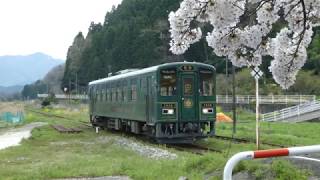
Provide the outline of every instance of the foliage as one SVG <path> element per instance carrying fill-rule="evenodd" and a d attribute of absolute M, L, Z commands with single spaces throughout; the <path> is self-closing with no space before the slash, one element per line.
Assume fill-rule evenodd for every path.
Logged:
<path fill-rule="evenodd" d="M 237 72 L 236 73 L 235 78 L 236 94 L 241 95 L 250 95 L 255 94 L 255 79 L 250 75 L 251 70 L 249 69 L 243 69 Z M 259 93 L 262 95 L 267 95 L 271 94 L 276 95 L 281 94 L 283 93 L 280 87 L 275 85 L 273 81 L 268 79 L 263 76 L 259 81 Z M 217 94 L 226 94 L 226 93 L 230 95 L 232 94 L 232 75 L 229 75 L 226 79 L 226 75 L 222 74 L 218 74 L 217 77 Z"/>
<path fill-rule="evenodd" d="M 314 73 L 314 71 L 300 71 L 297 77 L 296 83 L 288 90 L 288 93 L 297 94 L 311 94 L 320 95 L 320 74 Z"/>
<path fill-rule="evenodd" d="M 178 61 L 194 61 L 203 62 L 214 65 L 219 73 L 225 73 L 225 58 L 217 57 L 203 39 L 193 45 L 182 55 L 174 55 L 169 50 L 170 35 L 169 30 L 169 25 L 167 19 L 169 12 L 177 9 L 181 0 L 125 0 L 117 7 L 113 7 L 112 11 L 107 13 L 103 24 L 99 24 L 91 23 L 88 34 L 85 38 L 81 32 L 77 34 L 72 45 L 68 51 L 65 71 L 61 87 L 69 87 L 74 91 L 76 87 L 76 83 L 80 92 L 86 91 L 88 82 L 100 78 L 106 77 L 109 72 L 115 72 L 119 70 L 131 68 L 142 68 L 167 62 Z M 319 32 L 319 28 L 315 28 L 315 35 L 312 43 L 309 48 L 308 53 L 310 60 L 307 61 L 305 68 L 316 73 L 320 72 L 319 59 L 319 46 L 320 39 Z M 271 77 L 268 67 L 271 63 L 272 57 L 265 57 L 261 66 L 267 78 L 263 81 L 268 83 L 268 88 L 272 88 L 271 93 L 275 94 L 279 93 L 278 88 L 273 81 L 268 79 Z M 212 31 L 212 27 L 208 24 L 202 23 L 200 24 L 203 34 Z M 279 23 L 273 28 L 277 30 L 271 34 L 274 38 L 277 32 L 282 28 L 283 24 Z M 231 73 L 231 67 L 228 72 Z"/>
<path fill-rule="evenodd" d="M 262 95 L 277 95 L 284 94 L 303 95 L 307 94 L 320 95 L 320 76 L 313 71 L 307 71 L 303 70 L 298 73 L 296 81 L 294 85 L 287 90 L 283 90 L 278 86 L 275 83 L 272 79 L 266 78 L 264 75 L 259 81 L 259 93 Z M 237 72 L 236 71 L 235 82 L 236 90 L 236 94 L 243 95 L 250 95 L 255 94 L 255 82 L 254 78 L 250 74 L 251 69 L 243 69 Z M 217 94 L 224 94 L 228 93 L 230 96 L 232 93 L 232 75 L 226 78 L 226 75 L 222 74 L 217 74 Z"/>
<path fill-rule="evenodd" d="M 320 38 L 320 27 L 316 27 L 318 28 L 315 28 L 315 34 L 313 38 L 313 40 L 308 50 L 308 53 L 309 61 L 306 62 L 305 68 L 311 70 L 312 70 L 317 74 L 319 75 L 320 73 Z"/>
<path fill-rule="evenodd" d="M 170 49 L 174 54 L 183 54 L 194 43 L 199 41 L 202 37 L 203 33 L 200 27 L 201 23 L 210 23 L 214 29 L 205 36 L 208 44 L 218 56 L 224 56 L 231 60 L 233 65 L 240 67 L 246 66 L 250 67 L 252 66 L 256 67 L 262 65 L 262 56 L 271 56 L 273 59 L 269 68 L 272 73 L 274 79 L 283 89 L 287 89 L 294 84 L 297 72 L 302 68 L 307 58 L 307 48 L 311 42 L 313 34 L 313 27 L 319 26 L 320 12 L 320 4 L 318 0 L 269 1 L 259 0 L 250 1 L 242 0 L 205 0 L 201 1 L 195 0 L 185 0 L 181 2 L 179 9 L 169 14 L 170 30 L 171 34 Z M 271 36 L 278 27 L 279 30 L 275 37 Z"/>
<path fill-rule="evenodd" d="M 69 49 L 66 64 L 66 68 L 61 87 L 68 87 L 71 81 L 71 89 L 75 90 L 76 74 L 78 79 L 78 86 L 85 88 L 88 82 L 100 78 L 106 77 L 108 73 L 130 68 L 142 68 L 167 62 L 180 61 L 196 61 L 209 63 L 219 67 L 223 67 L 224 62 L 219 58 L 213 54 L 204 41 L 201 41 L 188 50 L 185 55 L 175 56 L 168 50 L 170 38 L 169 31 L 169 27 L 167 19 L 168 12 L 177 8 L 181 0 L 123 0 L 119 6 L 106 14 L 104 24 L 99 24 L 91 23 L 88 34 L 85 39 L 81 33 L 76 36 L 73 44 Z M 224 68 L 218 68 L 219 71 Z"/>
<path fill-rule="evenodd" d="M 22 91 L 22 96 L 27 99 L 33 99 L 37 98 L 37 94 L 40 94 L 48 92 L 48 86 L 46 84 L 39 80 L 40 81 L 36 81 L 34 84 L 26 85 L 25 85 Z"/>
<path fill-rule="evenodd" d="M 55 94 L 51 93 L 50 93 L 48 97 L 44 98 L 42 102 L 41 101 L 41 105 L 43 108 L 50 105 L 52 103 L 57 103 L 57 99 L 55 98 Z"/>

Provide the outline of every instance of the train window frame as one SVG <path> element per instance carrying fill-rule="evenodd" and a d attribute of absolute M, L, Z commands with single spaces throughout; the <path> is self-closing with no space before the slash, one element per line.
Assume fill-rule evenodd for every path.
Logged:
<path fill-rule="evenodd" d="M 105 101 L 108 102 L 108 93 L 109 89 L 106 87 L 105 97 Z"/>
<path fill-rule="evenodd" d="M 194 94 L 194 79 L 190 77 L 184 77 L 183 80 L 183 95 L 186 96 L 193 96 Z M 186 86 L 189 85 L 191 86 Z"/>
<path fill-rule="evenodd" d="M 111 102 L 112 101 L 111 94 L 111 88 L 109 86 L 108 91 L 108 102 Z"/>
<path fill-rule="evenodd" d="M 104 100 L 104 90 L 105 89 L 101 88 L 100 93 L 100 101 L 103 102 Z"/>
<path fill-rule="evenodd" d="M 127 101 L 127 82 L 125 79 L 122 83 L 122 101 L 125 102 Z"/>
<path fill-rule="evenodd" d="M 137 99 L 137 79 L 131 79 L 130 82 L 130 87 L 128 88 L 129 90 L 129 101 L 136 101 Z"/>
<path fill-rule="evenodd" d="M 169 68 L 165 69 L 161 69 L 160 71 L 160 75 L 159 92 L 160 96 L 165 97 L 173 97 L 177 95 L 178 78 L 177 69 L 178 68 Z M 169 86 L 163 86 L 165 82 L 164 83 L 165 78 L 164 74 L 167 74 L 167 76 L 173 75 L 173 80 L 175 81 L 170 82 Z M 168 79 L 170 78 L 168 77 L 167 77 Z"/>
<path fill-rule="evenodd" d="M 95 101 L 97 101 L 97 87 L 95 85 L 93 92 L 93 96 Z"/>
<path fill-rule="evenodd" d="M 136 84 L 132 84 L 131 87 L 131 99 L 132 101 L 136 101 L 137 99 L 137 85 Z"/>
<path fill-rule="evenodd" d="M 117 102 L 121 102 L 122 100 L 122 92 L 121 88 L 122 90 L 121 86 L 118 86 L 117 89 Z"/>
<path fill-rule="evenodd" d="M 107 84 L 104 84 L 104 97 L 105 95 L 104 99 L 106 103 L 108 98 L 107 95 L 107 90 L 108 92 Z"/>
<path fill-rule="evenodd" d="M 98 103 L 100 100 L 100 92 L 99 85 L 97 85 L 96 94 L 97 94 L 97 98 L 96 99 Z"/>
<path fill-rule="evenodd" d="M 214 81 L 214 71 L 209 69 L 201 69 L 203 68 L 199 69 L 199 95 L 202 96 L 206 97 L 210 96 L 214 96 L 214 90 L 215 86 Z M 207 77 L 203 77 L 207 75 Z M 203 83 L 206 82 L 206 84 Z"/>
<path fill-rule="evenodd" d="M 125 102 L 125 97 L 126 91 L 125 87 L 126 89 L 126 82 L 124 79 L 121 83 L 121 101 L 124 102 Z"/>
<path fill-rule="evenodd" d="M 112 102 L 116 102 L 117 101 L 116 96 L 117 98 L 116 89 L 114 86 L 112 89 Z"/>

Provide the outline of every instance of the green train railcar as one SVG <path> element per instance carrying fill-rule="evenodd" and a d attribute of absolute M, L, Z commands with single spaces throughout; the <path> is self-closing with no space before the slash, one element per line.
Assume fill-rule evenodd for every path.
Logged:
<path fill-rule="evenodd" d="M 215 68 L 210 65 L 194 62 L 177 62 L 175 63 L 168 63 L 139 70 L 131 70 L 122 71 L 117 75 L 90 82 L 89 85 L 90 120 L 93 125 L 110 129 L 126 131 L 138 134 L 144 134 L 153 138 L 160 143 L 190 143 L 197 139 L 206 137 L 209 135 L 214 135 L 214 127 L 216 115 L 215 94 Z"/>

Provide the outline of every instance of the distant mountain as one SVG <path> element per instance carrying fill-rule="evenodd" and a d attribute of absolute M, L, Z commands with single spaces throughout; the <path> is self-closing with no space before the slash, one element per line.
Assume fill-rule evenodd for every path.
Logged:
<path fill-rule="evenodd" d="M 4 87 L 0 86 L 0 101 L 4 101 L 11 100 L 15 99 L 15 100 L 20 98 L 21 96 L 21 92 L 23 88 L 23 86 L 16 86 Z"/>
<path fill-rule="evenodd" d="M 26 84 L 29 84 L 37 80 L 41 79 L 54 67 L 60 64 L 64 63 L 63 60 L 55 59 L 48 55 L 41 53 L 30 54 L 32 55 L 20 56 L 0 56 L 0 86 L 8 87 L 11 86 L 22 86 Z"/>
<path fill-rule="evenodd" d="M 10 95 L 16 93 L 20 93 L 22 91 L 23 87 L 22 85 L 18 85 L 16 86 L 12 86 L 6 87 L 0 86 L 0 95 Z"/>

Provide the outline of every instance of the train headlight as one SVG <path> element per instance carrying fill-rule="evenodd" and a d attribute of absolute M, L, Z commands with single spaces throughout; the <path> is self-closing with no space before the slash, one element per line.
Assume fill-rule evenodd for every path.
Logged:
<path fill-rule="evenodd" d="M 213 108 L 203 108 L 202 111 L 203 114 L 213 114 L 214 113 Z"/>
<path fill-rule="evenodd" d="M 162 114 L 167 115 L 173 115 L 174 113 L 174 109 L 162 109 Z"/>

